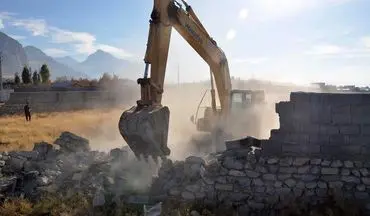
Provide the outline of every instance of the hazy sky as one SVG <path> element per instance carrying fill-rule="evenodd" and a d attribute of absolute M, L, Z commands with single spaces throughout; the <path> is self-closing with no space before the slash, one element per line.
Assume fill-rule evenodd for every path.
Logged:
<path fill-rule="evenodd" d="M 267 79 L 278 81 L 304 83 L 315 81 L 324 81 L 336 84 L 351 84 L 366 85 L 370 83 L 370 0 L 197 0 L 188 0 L 211 35 L 225 52 L 229 61 L 231 73 L 235 77 Z M 25 45 L 35 45 L 51 56 L 62 56 L 69 55 L 81 61 L 98 48 L 111 53 L 117 57 L 141 61 L 144 55 L 149 26 L 148 22 L 153 2 L 152 0 L 62 0 L 1 0 L 0 9 L 0 30 L 12 36 Z M 166 81 L 177 81 L 177 65 L 180 66 L 180 81 L 192 81 L 209 78 L 209 74 L 207 65 L 174 30 L 170 49 L 168 69 Z M 139 77 L 143 71 L 138 71 Z"/>

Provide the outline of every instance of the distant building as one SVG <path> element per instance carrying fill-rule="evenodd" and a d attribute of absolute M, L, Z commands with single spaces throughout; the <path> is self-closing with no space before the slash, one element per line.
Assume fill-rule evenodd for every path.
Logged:
<path fill-rule="evenodd" d="M 73 83 L 70 81 L 62 81 L 60 82 L 55 82 L 51 84 L 51 87 L 54 88 L 68 88 L 73 87 Z"/>
<path fill-rule="evenodd" d="M 13 79 L 3 79 L 3 88 L 6 89 L 14 89 L 15 87 L 15 83 Z"/>
<path fill-rule="evenodd" d="M 327 84 L 324 82 L 315 82 L 317 83 L 312 83 L 310 84 L 314 87 L 318 87 L 321 88 L 325 86 Z"/>

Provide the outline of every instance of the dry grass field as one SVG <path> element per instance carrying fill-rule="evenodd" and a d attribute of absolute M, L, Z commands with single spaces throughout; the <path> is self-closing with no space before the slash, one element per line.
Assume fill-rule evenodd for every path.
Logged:
<path fill-rule="evenodd" d="M 108 149 L 117 146 L 122 145 L 123 139 L 120 137 L 118 129 L 118 121 L 123 110 L 115 109 L 111 110 L 95 110 L 55 113 L 33 114 L 31 122 L 26 122 L 23 115 L 4 117 L 0 118 L 0 151 L 23 150 L 29 150 L 33 148 L 33 144 L 41 141 L 52 142 L 64 131 L 68 131 L 84 137 L 90 140 L 92 148 L 101 150 Z"/>

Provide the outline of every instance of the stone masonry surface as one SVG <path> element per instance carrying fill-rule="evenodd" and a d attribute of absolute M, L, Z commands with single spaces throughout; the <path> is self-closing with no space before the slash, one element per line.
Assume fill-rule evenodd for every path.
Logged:
<path fill-rule="evenodd" d="M 265 151 L 274 154 L 279 154 L 301 156 L 317 156 L 332 159 L 353 159 L 360 160 L 370 158 L 370 94 L 352 93 L 354 94 L 343 94 L 339 93 L 335 94 L 317 93 L 292 92 L 290 97 L 291 101 L 276 103 L 276 111 L 279 115 L 280 121 L 280 128 L 276 130 L 272 130 L 270 140 L 265 141 Z"/>
<path fill-rule="evenodd" d="M 298 200 L 308 204 L 319 204 L 331 195 L 341 199 L 355 200 L 365 206 L 370 200 L 370 162 L 331 160 L 324 160 L 319 158 L 299 157 L 265 157 L 253 154 L 241 153 L 237 150 L 229 150 L 222 153 L 210 156 L 204 160 L 200 158 L 190 157 L 183 162 L 176 162 L 166 161 L 162 166 L 159 172 L 159 176 L 152 185 L 152 196 L 171 198 L 177 200 L 202 202 L 219 205 L 236 206 L 249 212 L 258 212 L 267 215 L 286 206 Z"/>
<path fill-rule="evenodd" d="M 60 91 L 62 92 L 54 91 L 43 91 L 39 92 L 17 92 L 11 93 L 8 101 L 0 109 L 0 115 L 8 115 L 19 114 L 23 113 L 23 107 L 27 100 L 31 106 L 32 112 L 43 112 L 66 111 L 80 109 L 103 108 L 110 107 L 124 103 L 130 102 L 135 95 L 131 96 L 124 92 L 119 93 L 107 91 Z"/>

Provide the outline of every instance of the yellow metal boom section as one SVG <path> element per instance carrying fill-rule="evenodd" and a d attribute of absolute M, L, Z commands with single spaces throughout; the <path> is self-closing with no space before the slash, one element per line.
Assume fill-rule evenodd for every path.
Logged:
<path fill-rule="evenodd" d="M 177 5 L 175 1 L 171 0 L 154 0 L 154 5 L 150 27 L 149 36 L 145 58 L 145 63 L 151 64 L 150 79 L 153 85 L 150 93 L 153 104 L 161 105 L 161 103 L 167 60 L 171 34 L 171 27 L 173 27 L 205 61 L 209 66 L 213 74 L 220 102 L 222 112 L 228 111 L 229 103 L 229 95 L 231 88 L 231 83 L 227 59 L 223 51 L 218 47 L 216 43 L 209 35 L 190 6 L 185 3 L 186 10 Z"/>
<path fill-rule="evenodd" d="M 137 101 L 137 105 L 126 111 L 122 114 L 119 123 L 119 129 L 121 134 L 137 157 L 143 155 L 146 159 L 150 154 L 154 158 L 167 156 L 171 153 L 167 146 L 168 129 L 169 121 L 169 109 L 161 104 L 170 42 L 172 27 L 176 30 L 203 59 L 209 66 L 214 78 L 221 107 L 221 115 L 226 117 L 229 112 L 229 104 L 231 87 L 231 83 L 227 59 L 224 53 L 210 36 L 190 6 L 183 0 L 186 10 L 184 10 L 180 4 L 174 0 L 154 0 L 154 6 L 151 14 L 150 25 L 146 54 L 144 59 L 145 67 L 144 78 L 139 78 L 137 83 L 141 85 L 141 99 Z M 212 92 L 213 106 L 215 97 L 214 92 Z"/>

